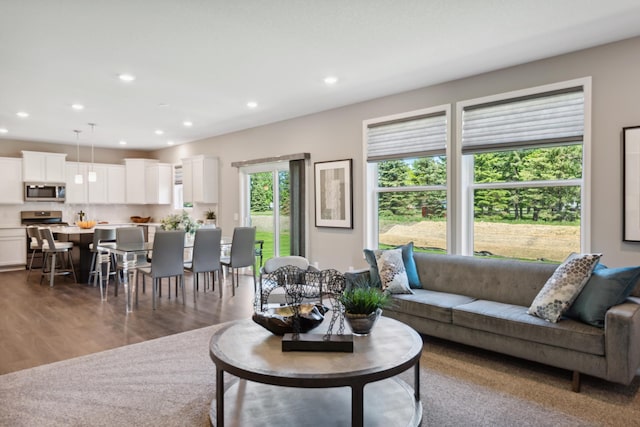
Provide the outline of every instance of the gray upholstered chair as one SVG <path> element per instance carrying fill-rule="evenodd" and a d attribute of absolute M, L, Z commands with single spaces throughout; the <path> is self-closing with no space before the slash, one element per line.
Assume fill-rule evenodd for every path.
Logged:
<path fill-rule="evenodd" d="M 75 283 L 77 280 L 70 251 L 73 247 L 73 242 L 61 242 L 55 241 L 52 233 L 49 228 L 39 228 L 40 242 L 44 256 L 40 283 L 47 273 L 50 278 L 50 286 L 53 287 L 54 283 L 54 277 L 57 275 L 72 275 Z M 60 267 L 56 264 L 60 261 Z M 50 266 L 47 271 L 47 264 Z M 58 260 L 57 255 L 61 255 Z"/>
<path fill-rule="evenodd" d="M 232 278 L 232 285 L 233 295 L 235 295 L 235 290 L 238 280 L 238 268 L 251 267 L 254 285 L 254 293 L 257 287 L 255 269 L 255 241 L 256 231 L 255 227 L 236 227 L 233 234 L 231 246 L 230 256 L 221 258 L 221 265 L 229 268 Z"/>
<path fill-rule="evenodd" d="M 182 230 L 176 230 L 168 231 L 162 230 L 156 232 L 154 238 L 151 263 L 150 267 L 142 267 L 137 269 L 137 278 L 142 274 L 143 286 L 145 277 L 149 276 L 153 279 L 152 292 L 153 309 L 156 309 L 156 294 L 161 284 L 161 279 L 166 278 L 177 277 L 177 282 L 176 286 L 182 287 L 182 294 L 183 304 L 185 303 L 184 270 L 184 250 L 185 232 Z M 136 289 L 136 301 L 137 299 L 137 287 Z"/>
<path fill-rule="evenodd" d="M 205 291 L 208 286 L 209 278 L 212 277 L 212 290 L 215 290 L 215 280 L 218 275 L 221 268 L 220 258 L 221 254 L 221 234 L 222 232 L 220 228 L 199 228 L 195 234 L 193 252 L 191 261 L 184 264 L 185 269 L 193 273 L 193 280 L 194 302 L 196 301 L 196 297 L 199 286 L 199 277 L 201 273 L 204 273 L 205 282 L 203 287 Z M 219 289 L 220 297 L 222 297 L 222 284 L 219 282 Z"/>

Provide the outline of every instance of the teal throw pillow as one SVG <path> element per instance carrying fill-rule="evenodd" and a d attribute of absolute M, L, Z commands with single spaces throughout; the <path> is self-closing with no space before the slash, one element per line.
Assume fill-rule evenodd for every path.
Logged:
<path fill-rule="evenodd" d="M 589 280 L 570 308 L 565 315 L 591 325 L 603 328 L 605 319 L 606 311 L 611 307 L 623 303 L 632 291 L 640 278 L 640 266 L 634 267 L 612 268 L 595 268 Z"/>
<path fill-rule="evenodd" d="M 406 272 L 410 288 L 421 288 L 420 282 L 415 261 L 413 257 L 413 242 L 396 247 L 396 249 L 402 249 L 402 257 Z M 372 286 L 381 287 L 381 281 L 374 251 L 370 249 L 365 249 L 364 252 L 365 259 L 370 267 L 370 277 Z"/>
<path fill-rule="evenodd" d="M 377 265 L 377 263 L 374 251 L 370 249 L 365 249 L 364 251 L 365 259 L 370 267 L 369 273 L 371 284 L 374 287 L 381 288 L 381 282 Z"/>
<path fill-rule="evenodd" d="M 413 250 L 414 244 L 412 241 L 407 244 L 398 247 L 402 250 L 402 256 L 405 267 L 408 280 L 410 288 L 422 288 L 419 278 L 418 274 L 417 269 L 413 255 Z"/>

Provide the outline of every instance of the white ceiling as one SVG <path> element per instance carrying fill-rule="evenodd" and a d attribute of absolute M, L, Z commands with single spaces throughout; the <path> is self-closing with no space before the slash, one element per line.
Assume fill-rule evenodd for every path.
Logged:
<path fill-rule="evenodd" d="M 179 144 L 286 119 L 640 35 L 640 0 L 195 0 L 0 0 L 0 127 L 8 130 L 0 138 L 76 144 L 74 129 L 81 129 L 80 144 L 120 148 L 119 140 L 126 140 L 128 149 L 154 149 L 166 147 L 169 140 Z M 122 83 L 116 76 L 126 72 L 137 76 L 133 83 Z M 330 74 L 339 77 L 338 83 L 329 87 L 322 80 Z M 83 103 L 85 110 L 73 111 L 72 103 Z M 28 119 L 15 116 L 18 110 L 30 113 Z M 253 110 L 246 106 L 253 99 L 260 105 Z M 189 129 L 181 124 L 187 119 L 194 124 Z M 97 123 L 92 137 L 88 123 Z M 157 128 L 165 131 L 160 137 L 154 133 Z"/>

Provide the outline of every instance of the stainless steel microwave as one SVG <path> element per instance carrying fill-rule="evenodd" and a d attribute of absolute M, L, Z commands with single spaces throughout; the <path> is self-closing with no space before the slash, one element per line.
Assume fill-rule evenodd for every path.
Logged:
<path fill-rule="evenodd" d="M 24 197 L 25 201 L 42 201 L 65 202 L 65 184 L 61 183 L 24 183 Z"/>

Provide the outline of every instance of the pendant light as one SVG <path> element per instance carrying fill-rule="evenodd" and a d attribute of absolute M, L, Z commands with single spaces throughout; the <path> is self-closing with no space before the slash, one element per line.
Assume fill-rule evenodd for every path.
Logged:
<path fill-rule="evenodd" d="M 94 131 L 95 123 L 88 123 L 91 128 L 91 164 L 90 169 L 88 173 L 88 182 L 96 182 L 97 180 L 97 175 L 94 169 Z"/>
<path fill-rule="evenodd" d="M 83 184 L 83 177 L 81 173 L 80 174 L 79 155 L 79 135 L 81 131 L 82 130 L 73 130 L 76 134 L 77 155 L 77 172 L 74 178 L 75 185 L 76 184 Z"/>

